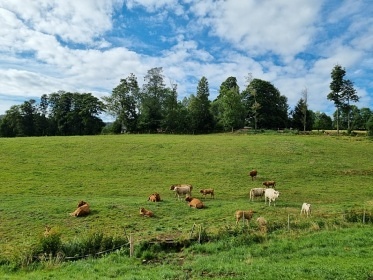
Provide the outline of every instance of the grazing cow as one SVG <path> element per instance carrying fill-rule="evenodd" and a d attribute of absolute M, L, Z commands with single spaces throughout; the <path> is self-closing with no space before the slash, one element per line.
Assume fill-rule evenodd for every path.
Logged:
<path fill-rule="evenodd" d="M 148 201 L 154 202 L 158 202 L 161 201 L 160 195 L 157 193 L 153 193 L 155 194 L 151 194 L 148 199 Z"/>
<path fill-rule="evenodd" d="M 255 170 L 251 170 L 249 173 L 250 177 L 251 176 L 253 182 L 254 178 L 256 179 L 257 174 L 257 170 L 253 169 Z"/>
<path fill-rule="evenodd" d="M 170 186 L 170 190 L 173 190 L 175 193 L 175 198 L 177 195 L 178 199 L 179 201 L 182 195 L 187 195 L 191 196 L 191 192 L 193 188 L 193 186 L 189 184 L 175 184 L 177 185 L 172 185 Z"/>
<path fill-rule="evenodd" d="M 188 202 L 189 207 L 193 207 L 199 209 L 205 208 L 204 207 L 203 203 L 199 199 L 190 197 L 191 196 L 187 196 L 185 199 L 185 201 L 189 201 Z"/>
<path fill-rule="evenodd" d="M 256 197 L 261 197 L 263 196 L 266 189 L 267 188 L 253 188 L 250 190 L 249 197 L 250 195 L 250 200 L 253 201 L 254 201 L 255 196 Z"/>
<path fill-rule="evenodd" d="M 269 207 L 272 201 L 273 201 L 275 206 L 275 201 L 279 196 L 280 193 L 277 191 L 271 188 L 269 188 L 265 190 L 265 205 L 268 197 L 269 205 Z"/>
<path fill-rule="evenodd" d="M 154 217 L 154 216 L 153 212 L 142 207 L 141 209 L 140 207 L 140 215 L 150 217 Z"/>
<path fill-rule="evenodd" d="M 311 215 L 311 204 L 307 203 L 303 203 L 302 205 L 301 212 L 300 214 L 304 213 L 308 216 L 307 217 L 310 215 Z"/>
<path fill-rule="evenodd" d="M 274 181 L 266 181 L 262 183 L 264 184 L 263 185 L 267 187 L 268 189 L 268 187 L 272 187 L 275 188 L 276 184 L 276 182 Z"/>
<path fill-rule="evenodd" d="M 264 219 L 266 218 L 260 217 L 258 218 L 257 218 L 256 222 L 257 222 L 259 229 L 262 233 L 266 233 L 267 231 L 267 221 Z"/>
<path fill-rule="evenodd" d="M 90 212 L 90 208 L 88 203 L 84 201 L 79 201 L 79 202 L 77 206 L 78 208 L 73 212 L 69 214 L 72 216 L 78 217 L 82 216 L 85 216 L 89 214 Z"/>
<path fill-rule="evenodd" d="M 248 225 L 254 213 L 256 213 L 256 212 L 252 210 L 246 211 L 240 210 L 238 210 L 235 212 L 236 224 L 237 225 L 240 219 L 245 219 Z"/>
<path fill-rule="evenodd" d="M 207 194 L 210 194 L 213 199 L 214 197 L 214 189 L 203 189 L 201 190 L 200 191 L 200 192 L 205 198 Z"/>

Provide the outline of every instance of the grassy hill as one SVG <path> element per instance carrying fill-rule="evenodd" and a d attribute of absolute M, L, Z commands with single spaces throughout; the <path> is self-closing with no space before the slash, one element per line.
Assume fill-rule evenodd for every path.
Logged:
<path fill-rule="evenodd" d="M 127 275 L 125 279 L 146 279 L 152 272 L 165 279 L 196 279 L 205 273 L 209 278 L 238 279 L 247 273 L 257 271 L 257 280 L 265 269 L 268 275 L 281 270 L 285 278 L 295 271 L 296 279 L 332 279 L 343 274 L 345 279 L 372 274 L 372 268 L 364 269 L 366 263 L 372 263 L 373 257 L 363 250 L 373 249 L 373 241 L 364 235 L 372 229 L 373 195 L 371 184 L 373 172 L 373 144 L 366 137 L 354 137 L 274 135 L 219 134 L 198 136 L 184 135 L 134 135 L 71 137 L 52 137 L 0 139 L 0 196 L 0 258 L 3 274 L 40 240 L 46 224 L 58 231 L 63 242 L 72 242 L 98 232 L 108 236 L 122 237 L 132 233 L 136 244 L 152 239 L 183 239 L 188 237 L 194 224 L 202 227 L 210 242 L 191 246 L 183 251 L 182 257 L 174 264 L 170 256 L 155 257 L 166 261 L 145 266 L 147 272 L 129 273 L 145 267 L 140 261 L 146 254 L 129 259 L 126 254 L 118 252 L 99 260 L 89 260 L 53 265 L 52 272 L 38 269 L 27 275 L 36 277 L 50 273 L 57 275 L 74 275 L 74 270 L 90 267 L 85 273 L 88 278 L 91 269 L 103 272 L 102 277 L 111 278 L 107 267 L 118 258 L 120 263 L 113 265 L 116 277 Z M 169 186 L 178 183 L 188 183 L 194 186 L 193 196 L 200 197 L 199 188 L 215 188 L 215 199 L 203 199 L 207 209 L 191 209 L 182 201 L 177 201 Z M 275 206 L 266 206 L 261 198 L 251 203 L 248 196 L 250 188 L 261 187 L 264 180 L 276 180 L 280 196 Z M 235 224 L 234 213 L 237 209 L 257 211 L 254 217 L 264 216 L 268 221 L 268 234 L 260 235 L 253 220 L 249 229 Z M 83 199 L 91 204 L 92 214 L 82 218 L 69 217 L 69 213 L 75 211 L 77 202 Z M 311 219 L 299 215 L 303 202 L 311 203 L 313 210 Z M 139 206 L 153 211 L 156 217 L 152 219 L 140 217 Z M 321 268 L 317 275 L 307 272 L 306 265 L 308 261 Z M 148 195 L 159 192 L 163 202 L 153 203 L 147 201 Z M 247 173 L 254 168 L 258 170 L 258 177 L 253 182 Z M 270 273 L 264 265 L 268 261 L 277 263 Z M 23 270 L 15 272 L 6 277 L 22 277 Z M 330 232 L 342 241 L 336 243 L 330 238 Z M 279 270 L 284 258 L 288 268 Z M 209 268 L 203 268 L 204 260 L 209 260 Z M 321 277 L 330 272 L 331 278 Z M 351 264 L 358 268 L 351 271 Z M 157 254 L 147 251 L 148 256 Z M 307 260 L 300 260 L 306 254 Z M 343 253 L 336 253 L 339 248 Z M 351 242 L 345 236 L 351 237 Z"/>

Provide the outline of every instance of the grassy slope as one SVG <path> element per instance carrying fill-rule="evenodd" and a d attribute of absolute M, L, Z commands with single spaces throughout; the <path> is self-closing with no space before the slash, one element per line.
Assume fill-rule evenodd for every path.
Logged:
<path fill-rule="evenodd" d="M 153 135 L 123 135 L 118 136 L 24 138 L 0 139 L 0 179 L 0 193 L 2 200 L 0 207 L 0 248 L 3 255 L 9 256 L 33 243 L 43 231 L 45 223 L 57 227 L 66 241 L 91 231 L 103 231 L 108 234 L 123 234 L 123 229 L 134 233 L 137 241 L 147 236 L 171 235 L 186 236 L 194 223 L 203 223 L 211 233 L 222 227 L 234 225 L 233 212 L 237 209 L 253 209 L 269 220 L 285 224 L 289 214 L 293 223 L 301 223 L 305 218 L 299 217 L 300 205 L 305 201 L 313 204 L 314 209 L 313 220 L 332 219 L 339 216 L 347 209 L 356 208 L 371 210 L 373 205 L 371 182 L 373 171 L 373 143 L 361 138 L 272 135 L 217 135 L 195 136 Z M 192 183 L 196 189 L 211 187 L 216 188 L 216 200 L 206 199 L 207 210 L 196 211 L 175 200 L 168 186 L 175 183 Z M 253 187 L 260 187 L 263 180 L 276 180 L 281 194 L 276 207 L 269 208 L 262 202 L 248 202 L 248 190 Z M 68 213 L 72 212 L 80 198 L 89 201 L 94 212 L 90 216 L 80 219 L 69 218 Z M 138 209 L 141 205 L 156 212 L 156 219 L 142 219 L 138 217 Z M 153 192 L 159 192 L 164 201 L 158 204 L 147 202 L 147 196 Z M 251 182 L 246 173 L 252 168 L 257 168 L 259 172 L 258 180 Z"/>

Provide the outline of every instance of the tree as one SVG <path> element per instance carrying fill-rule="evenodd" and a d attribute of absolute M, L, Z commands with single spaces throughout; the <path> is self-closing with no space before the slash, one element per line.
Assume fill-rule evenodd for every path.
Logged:
<path fill-rule="evenodd" d="M 307 105 L 308 97 L 308 92 L 306 87 L 302 92 L 301 94 L 302 94 L 303 103 L 301 109 L 300 107 L 303 116 L 302 121 L 303 127 L 303 131 L 306 131 L 307 122 L 308 104 Z M 311 129 L 309 129 L 310 127 L 308 127 L 307 131 L 312 129 L 312 122 L 309 122 L 310 126 L 311 125 Z"/>
<path fill-rule="evenodd" d="M 333 69 L 331 73 L 332 83 L 331 81 L 330 86 L 331 92 L 328 94 L 327 99 L 333 101 L 335 105 L 337 110 L 336 115 L 336 120 L 337 134 L 339 134 L 339 123 L 340 109 L 343 107 L 347 108 L 348 112 L 350 111 L 350 102 L 358 102 L 359 98 L 356 93 L 356 91 L 353 87 L 353 83 L 349 80 L 343 79 L 346 74 L 346 70 L 341 66 L 337 64 Z M 348 130 L 350 124 L 348 121 Z"/>
<path fill-rule="evenodd" d="M 121 79 L 119 85 L 112 90 L 112 95 L 103 97 L 105 104 L 107 112 L 111 115 L 115 117 L 117 122 L 121 123 L 121 131 L 125 130 L 131 132 L 137 130 L 137 125 L 138 113 L 137 115 L 138 106 L 139 88 L 136 76 L 132 73 L 125 79 Z"/>
<path fill-rule="evenodd" d="M 314 120 L 313 127 L 318 130 L 328 130 L 332 129 L 332 119 L 324 113 L 317 111 L 314 115 Z"/>
<path fill-rule="evenodd" d="M 163 118 L 163 114 L 165 93 L 167 90 L 164 83 L 164 77 L 162 73 L 162 67 L 149 69 L 144 79 L 146 83 L 144 84 L 139 97 L 140 102 L 139 111 L 139 125 L 140 129 L 149 132 L 154 132 L 158 130 L 161 126 L 161 122 Z"/>
<path fill-rule="evenodd" d="M 207 78 L 203 76 L 198 83 L 196 96 L 192 95 L 190 99 L 188 108 L 190 120 L 190 126 L 194 134 L 195 133 L 207 133 L 211 132 L 214 126 L 213 121 L 213 116 L 211 112 L 211 103 L 209 100 L 209 86 Z"/>
<path fill-rule="evenodd" d="M 307 107 L 306 103 L 303 98 L 301 98 L 298 102 L 291 114 L 292 116 L 292 126 L 294 129 L 306 131 L 306 130 L 310 131 L 313 127 L 313 115 L 312 111 L 308 110 L 304 111 L 304 108 L 308 108 Z"/>
<path fill-rule="evenodd" d="M 242 96 L 239 92 L 239 87 L 237 81 L 235 77 L 229 77 L 221 84 L 218 97 L 214 102 L 217 104 L 217 117 L 218 121 L 225 131 L 229 130 L 233 131 L 234 129 L 243 127 L 245 123 L 246 111 L 244 105 Z"/>
<path fill-rule="evenodd" d="M 256 115 L 257 121 L 257 125 L 262 128 L 272 129 L 283 128 L 287 127 L 288 123 L 288 111 L 287 98 L 281 95 L 278 89 L 276 88 L 269 82 L 254 78 L 243 93 L 245 100 L 245 105 L 249 113 L 248 118 L 253 117 L 253 111 Z"/>

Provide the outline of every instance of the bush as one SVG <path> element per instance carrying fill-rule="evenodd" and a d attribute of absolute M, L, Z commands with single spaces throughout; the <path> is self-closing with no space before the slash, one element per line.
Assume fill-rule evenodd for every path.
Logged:
<path fill-rule="evenodd" d="M 367 133 L 368 136 L 373 136 L 373 116 L 371 116 L 368 121 L 366 125 Z"/>

